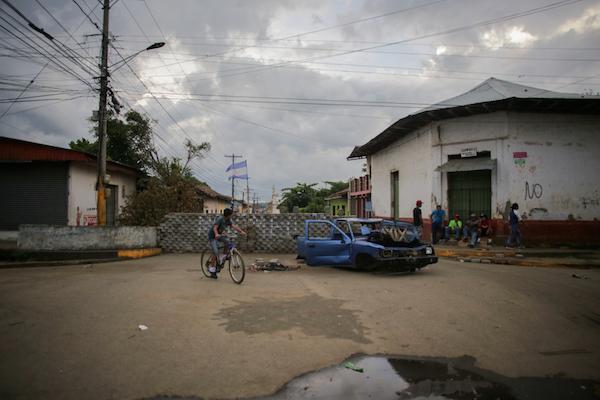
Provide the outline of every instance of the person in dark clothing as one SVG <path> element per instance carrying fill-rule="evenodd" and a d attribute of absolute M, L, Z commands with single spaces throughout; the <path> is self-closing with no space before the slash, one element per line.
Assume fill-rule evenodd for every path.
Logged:
<path fill-rule="evenodd" d="M 422 236 L 423 221 L 422 218 L 422 209 L 421 211 L 422 201 L 417 199 L 416 206 L 413 210 L 413 224 L 418 232 L 419 240 Z"/>
<path fill-rule="evenodd" d="M 522 236 L 519 227 L 519 223 L 521 218 L 518 212 L 519 207 L 517 203 L 512 203 L 511 210 L 509 216 L 509 221 L 510 233 L 506 243 L 506 247 L 508 248 L 512 246 L 513 241 L 516 241 L 516 243 L 519 248 L 523 247 L 522 244 Z"/>
<path fill-rule="evenodd" d="M 474 248 L 477 243 L 478 236 L 478 232 L 480 221 L 477 217 L 475 213 L 471 213 L 468 221 L 466 222 L 464 230 L 464 235 L 465 239 L 469 237 L 469 247 Z"/>
<path fill-rule="evenodd" d="M 442 237 L 444 236 L 443 227 L 446 214 L 444 210 L 442 209 L 441 205 L 437 205 L 435 210 L 431 213 L 432 227 L 432 243 L 435 244 L 439 241 L 440 234 Z"/>

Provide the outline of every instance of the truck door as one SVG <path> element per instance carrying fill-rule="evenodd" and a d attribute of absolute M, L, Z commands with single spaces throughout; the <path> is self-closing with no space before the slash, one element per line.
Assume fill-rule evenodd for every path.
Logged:
<path fill-rule="evenodd" d="M 306 256 L 307 264 L 312 265 L 347 265 L 351 263 L 350 259 L 352 242 L 348 236 L 332 223 L 328 221 L 307 221 L 305 234 L 306 240 Z"/>

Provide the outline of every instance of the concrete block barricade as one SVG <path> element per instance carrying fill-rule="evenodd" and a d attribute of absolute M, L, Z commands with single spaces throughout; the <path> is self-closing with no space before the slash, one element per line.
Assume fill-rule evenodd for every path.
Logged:
<path fill-rule="evenodd" d="M 264 214 L 234 215 L 233 221 L 248 233 L 248 237 L 240 237 L 236 240 L 240 250 L 248 252 L 292 253 L 296 251 L 294 236 L 304 234 L 305 221 L 309 219 L 326 219 L 325 214 L 311 214 L 291 213 L 289 214 Z M 207 249 L 208 232 L 218 214 L 209 214 L 173 213 L 167 215 L 163 223 L 158 227 L 159 245 L 166 252 L 200 252 Z"/>
<path fill-rule="evenodd" d="M 17 245 L 19 250 L 50 251 L 78 251 L 101 250 L 156 248 L 158 244 L 157 237 L 157 231 L 155 227 L 120 226 L 114 227 L 104 227 L 88 226 L 82 227 L 35 225 L 20 225 Z"/>

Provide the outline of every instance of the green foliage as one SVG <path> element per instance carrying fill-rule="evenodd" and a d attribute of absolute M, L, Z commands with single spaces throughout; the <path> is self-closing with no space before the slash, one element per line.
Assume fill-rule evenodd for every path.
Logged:
<path fill-rule="evenodd" d="M 198 192 L 198 186 L 203 183 L 193 177 L 189 164 L 193 159 L 202 157 L 204 153 L 210 149 L 210 145 L 206 142 L 195 146 L 189 141 L 186 142 L 187 154 L 186 162 L 182 163 L 181 159 L 163 157 L 154 159 L 151 164 L 151 170 L 155 176 L 149 178 L 146 190 L 129 197 L 120 217 L 120 222 L 126 225 L 137 225 L 154 226 L 160 224 L 165 215 L 172 212 L 182 212 L 199 213 L 203 211 L 203 205 Z"/>
<path fill-rule="evenodd" d="M 85 138 L 81 138 L 75 141 L 71 141 L 69 144 L 70 149 L 84 152 L 95 155 L 97 154 L 98 146 L 98 142 L 90 142 Z"/>
<path fill-rule="evenodd" d="M 326 195 L 328 196 L 332 194 L 348 188 L 349 184 L 348 181 L 325 181 L 324 183 L 328 185 L 329 185 L 329 193 Z"/>
<path fill-rule="evenodd" d="M 312 213 L 322 213 L 325 209 L 325 198 L 332 194 L 342 190 L 348 186 L 347 182 L 340 181 L 334 182 L 326 181 L 327 188 L 315 188 L 317 183 L 308 184 L 304 183 L 297 183 L 295 187 L 283 189 L 282 201 L 280 202 L 279 209 L 283 212 L 293 212 L 294 208 L 298 207 L 299 212 Z"/>
<path fill-rule="evenodd" d="M 128 198 L 127 204 L 124 208 L 120 218 L 120 223 L 126 225 L 156 226 L 160 224 L 166 214 L 173 212 L 193 212 L 200 213 L 203 209 L 203 205 L 197 192 L 197 186 L 192 180 L 186 179 L 180 179 L 167 185 L 159 179 L 155 177 L 150 177 L 148 184 L 147 189 Z"/>
<path fill-rule="evenodd" d="M 135 111 L 131 110 L 126 114 L 124 119 L 119 119 L 110 114 L 107 123 L 107 159 L 125 164 L 140 169 L 145 173 L 149 173 L 156 154 L 152 139 L 153 135 L 152 124 L 150 119 Z M 98 139 L 92 142 L 85 138 L 69 142 L 69 147 L 74 150 L 82 151 L 93 154 L 97 154 L 98 148 Z M 94 130 L 97 139 L 97 125 Z"/>
<path fill-rule="evenodd" d="M 152 139 L 153 135 L 152 125 L 150 119 L 135 111 L 128 111 L 124 120 L 109 117 L 107 129 L 107 157 L 111 160 L 120 162 L 137 168 L 147 173 L 152 162 L 155 151 Z"/>

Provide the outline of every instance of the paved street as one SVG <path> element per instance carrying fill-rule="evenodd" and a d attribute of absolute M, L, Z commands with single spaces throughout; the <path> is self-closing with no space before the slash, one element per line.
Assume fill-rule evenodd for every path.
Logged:
<path fill-rule="evenodd" d="M 356 353 L 443 357 L 474 356 L 477 366 L 511 377 L 563 374 L 573 378 L 600 380 L 600 270 L 533 268 L 442 261 L 413 275 L 380 275 L 328 268 L 303 267 L 296 272 L 248 272 L 242 286 L 235 285 L 225 273 L 216 281 L 201 277 L 197 255 L 166 255 L 133 261 L 92 265 L 0 270 L 0 398 L 138 399 L 164 395 L 193 396 L 208 398 L 232 398 L 272 394 L 297 375 L 334 365 Z M 278 258 L 287 265 L 296 265 L 292 255 Z M 245 263 L 250 264 L 255 258 L 269 255 L 248 255 Z M 139 324 L 147 325 L 149 330 L 139 331 Z M 573 273 L 588 279 L 572 278 Z"/>

